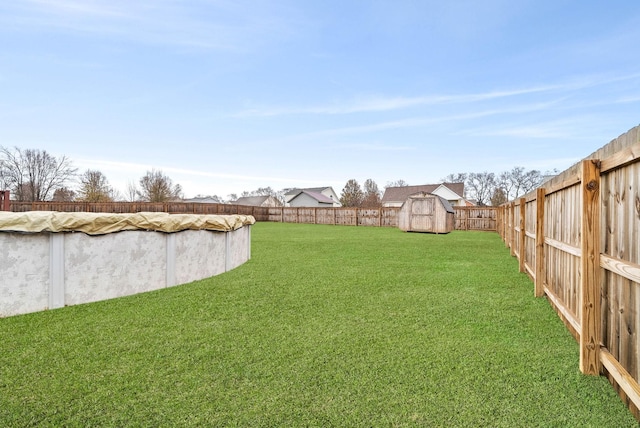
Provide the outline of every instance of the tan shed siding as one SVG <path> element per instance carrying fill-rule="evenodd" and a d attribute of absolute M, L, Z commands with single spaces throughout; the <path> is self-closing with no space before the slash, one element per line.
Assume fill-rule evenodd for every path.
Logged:
<path fill-rule="evenodd" d="M 399 213 L 398 222 L 398 227 L 404 231 L 439 233 L 448 233 L 452 230 L 453 220 L 450 220 L 448 213 L 441 199 L 434 195 L 425 195 L 419 196 L 415 195 L 408 198 L 403 205 Z"/>

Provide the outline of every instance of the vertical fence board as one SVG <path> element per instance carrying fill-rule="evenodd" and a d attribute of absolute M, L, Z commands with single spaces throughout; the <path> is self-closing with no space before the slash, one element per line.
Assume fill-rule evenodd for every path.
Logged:
<path fill-rule="evenodd" d="M 526 199 L 521 197 L 519 205 L 519 225 L 520 229 L 518 246 L 519 250 L 519 268 L 520 272 L 525 272 L 526 252 L 525 244 L 526 232 Z"/>
<path fill-rule="evenodd" d="M 545 270 L 545 263 L 544 259 L 545 255 L 545 246 L 544 241 L 545 237 L 544 233 L 545 213 L 545 201 L 546 193 L 544 188 L 539 188 L 537 191 L 536 204 L 536 223 L 535 227 L 536 239 L 536 252 L 535 269 L 536 273 L 535 278 L 535 286 L 534 295 L 541 298 L 544 294 L 544 286 L 546 273 Z"/>

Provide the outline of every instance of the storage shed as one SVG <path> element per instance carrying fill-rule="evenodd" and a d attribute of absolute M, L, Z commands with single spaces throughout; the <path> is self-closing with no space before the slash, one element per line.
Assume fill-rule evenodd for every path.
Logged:
<path fill-rule="evenodd" d="M 449 202 L 442 197 L 428 193 L 422 192 L 409 196 L 402 206 L 399 214 L 398 221 L 399 228 L 404 231 L 438 233 L 448 233 L 454 229 L 455 221 L 455 211 Z"/>

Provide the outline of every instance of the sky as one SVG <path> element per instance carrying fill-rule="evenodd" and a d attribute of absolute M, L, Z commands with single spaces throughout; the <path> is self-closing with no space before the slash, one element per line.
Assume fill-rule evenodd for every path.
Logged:
<path fill-rule="evenodd" d="M 640 3 L 636 0 L 450 0 L 336 1 L 282 0 L 0 0 L 0 146 L 45 150 L 54 156 L 68 156 L 80 173 L 89 169 L 103 171 L 112 186 L 124 194 L 128 183 L 136 183 L 148 170 L 160 170 L 183 188 L 185 196 L 238 194 L 264 187 L 283 188 L 332 186 L 339 195 L 348 180 L 374 180 L 380 188 L 399 179 L 413 185 L 438 183 L 449 174 L 461 172 L 503 172 L 517 166 L 543 171 L 563 170 L 640 123 Z"/>

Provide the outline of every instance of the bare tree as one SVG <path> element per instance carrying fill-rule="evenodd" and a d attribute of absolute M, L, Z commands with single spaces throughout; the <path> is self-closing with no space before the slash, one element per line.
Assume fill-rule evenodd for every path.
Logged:
<path fill-rule="evenodd" d="M 445 183 L 455 183 L 466 182 L 467 179 L 469 174 L 467 173 L 456 173 L 454 174 L 452 173 L 443 178 L 441 181 Z"/>
<path fill-rule="evenodd" d="M 73 168 L 70 160 L 65 155 L 58 159 L 43 150 L 31 149 L 21 149 L 16 147 L 12 150 L 4 147 L 0 147 L 0 177 L 7 188 L 12 191 L 17 201 L 42 201 L 49 200 L 57 189 L 61 188 L 74 177 L 77 169 Z"/>
<path fill-rule="evenodd" d="M 469 188 L 467 183 L 469 178 L 470 173 L 452 173 L 439 180 L 443 183 L 465 183 L 464 190 L 464 195 L 460 195 L 464 197 L 464 198 L 471 199 L 469 196 Z"/>
<path fill-rule="evenodd" d="M 364 184 L 364 194 L 362 204 L 363 207 L 381 207 L 381 193 L 375 181 L 371 179 L 367 179 Z"/>
<path fill-rule="evenodd" d="M 213 201 L 213 203 L 224 204 L 225 202 L 220 196 L 216 195 L 206 195 L 198 194 L 194 197 L 197 199 L 209 199 Z"/>
<path fill-rule="evenodd" d="M 103 173 L 97 170 L 87 170 L 79 177 L 80 185 L 77 199 L 86 202 L 110 202 L 114 200 L 114 189 L 110 186 L 106 177 Z"/>
<path fill-rule="evenodd" d="M 342 206 L 347 207 L 359 207 L 362 203 L 364 196 L 364 194 L 358 182 L 354 179 L 349 179 L 342 191 L 340 199 Z"/>
<path fill-rule="evenodd" d="M 401 179 L 395 181 L 389 182 L 388 181 L 384 188 L 393 187 L 405 187 L 410 185 L 405 181 Z"/>
<path fill-rule="evenodd" d="M 127 184 L 125 192 L 125 197 L 127 201 L 132 202 L 138 201 L 139 196 L 139 191 L 134 181 L 128 181 Z"/>
<path fill-rule="evenodd" d="M 479 173 L 469 173 L 465 185 L 468 190 L 469 197 L 476 200 L 476 203 L 480 206 L 485 206 L 490 203 L 490 199 L 493 194 L 496 184 L 495 173 L 485 172 Z"/>
<path fill-rule="evenodd" d="M 138 194 L 141 200 L 149 202 L 167 202 L 182 199 L 182 187 L 178 184 L 174 185 L 171 179 L 158 170 L 153 169 L 147 172 L 140 180 L 140 187 Z"/>
<path fill-rule="evenodd" d="M 539 170 L 531 170 L 527 171 L 522 167 L 515 167 L 510 171 L 503 172 L 499 175 L 497 185 L 502 188 L 508 200 L 513 200 L 537 188 L 543 182 L 543 177 Z"/>
<path fill-rule="evenodd" d="M 505 192 L 502 188 L 498 187 L 496 187 L 490 200 L 492 206 L 499 206 L 507 202 L 508 200 L 507 196 Z"/>
<path fill-rule="evenodd" d="M 74 200 L 75 198 L 75 193 L 73 190 L 69 189 L 66 187 L 60 187 L 55 190 L 53 196 L 52 200 L 58 202 L 70 202 Z"/>

